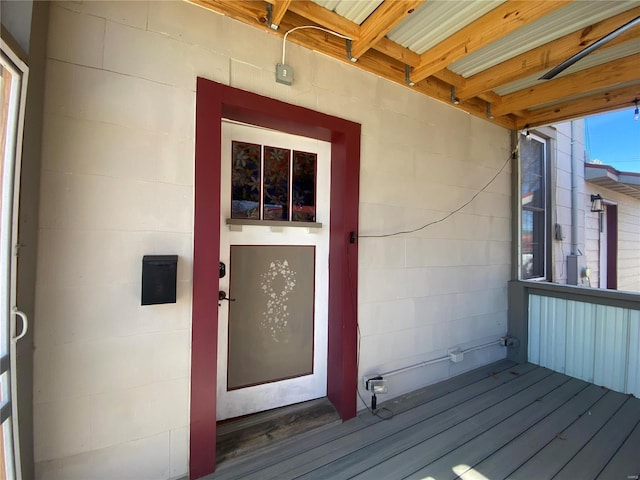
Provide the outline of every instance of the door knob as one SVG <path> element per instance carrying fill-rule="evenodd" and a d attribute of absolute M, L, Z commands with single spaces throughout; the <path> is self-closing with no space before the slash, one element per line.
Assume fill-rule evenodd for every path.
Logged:
<path fill-rule="evenodd" d="M 226 292 L 221 290 L 219 292 L 219 301 L 227 300 L 227 301 L 231 302 L 236 300 L 237 299 L 227 297 Z M 221 306 L 220 302 L 219 305 L 220 306 Z"/>

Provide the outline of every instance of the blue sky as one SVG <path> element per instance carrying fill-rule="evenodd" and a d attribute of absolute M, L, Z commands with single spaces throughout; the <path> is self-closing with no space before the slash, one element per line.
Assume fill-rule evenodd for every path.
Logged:
<path fill-rule="evenodd" d="M 597 115 L 585 118 L 585 140 L 590 160 L 599 159 L 605 164 L 610 165 L 620 171 L 635 172 L 640 173 L 640 120 L 634 121 L 634 107 L 632 103 L 629 108 L 609 113 Z"/>

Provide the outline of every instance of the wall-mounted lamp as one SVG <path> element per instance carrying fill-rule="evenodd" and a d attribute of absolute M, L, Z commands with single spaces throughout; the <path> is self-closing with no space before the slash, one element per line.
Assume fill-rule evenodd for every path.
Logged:
<path fill-rule="evenodd" d="M 603 200 L 600 194 L 592 194 L 591 197 L 591 201 L 592 203 L 591 208 L 591 212 L 604 212 L 604 209 Z"/>

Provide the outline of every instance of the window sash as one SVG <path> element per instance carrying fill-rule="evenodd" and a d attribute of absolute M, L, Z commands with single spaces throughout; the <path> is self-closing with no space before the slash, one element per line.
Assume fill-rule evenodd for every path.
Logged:
<path fill-rule="evenodd" d="M 528 141 L 525 136 L 521 134 L 520 171 L 520 189 L 521 193 L 520 208 L 520 279 L 547 279 L 547 267 L 548 241 L 547 237 L 548 201 L 547 197 L 548 187 L 546 143 L 544 139 L 534 136 Z"/>

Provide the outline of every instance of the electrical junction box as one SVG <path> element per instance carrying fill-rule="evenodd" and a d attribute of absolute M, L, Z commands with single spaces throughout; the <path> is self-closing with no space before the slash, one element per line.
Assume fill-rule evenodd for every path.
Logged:
<path fill-rule="evenodd" d="M 276 82 L 281 83 L 287 85 L 292 85 L 293 79 L 293 70 L 291 66 L 284 64 L 276 64 Z"/>
<path fill-rule="evenodd" d="M 455 363 L 459 363 L 459 362 L 463 361 L 464 355 L 464 353 L 458 349 L 454 349 L 454 350 L 449 351 L 449 356 L 451 361 Z"/>
<path fill-rule="evenodd" d="M 580 276 L 582 272 L 584 272 L 586 262 L 584 255 L 567 255 L 567 284 L 572 285 L 579 285 L 581 280 Z"/>

